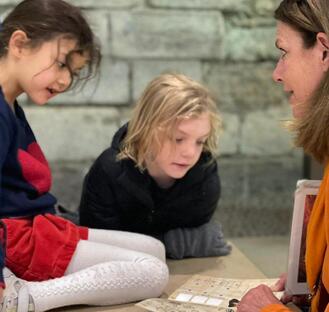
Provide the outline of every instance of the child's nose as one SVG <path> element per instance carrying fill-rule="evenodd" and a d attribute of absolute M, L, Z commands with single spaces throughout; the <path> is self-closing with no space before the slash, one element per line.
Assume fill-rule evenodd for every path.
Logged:
<path fill-rule="evenodd" d="M 70 72 L 68 70 L 63 72 L 59 75 L 57 82 L 59 86 L 61 92 L 65 91 L 70 85 L 72 80 Z"/>
<path fill-rule="evenodd" d="M 187 158 L 191 158 L 195 155 L 196 151 L 196 147 L 192 144 L 186 144 L 182 149 L 182 155 Z"/>

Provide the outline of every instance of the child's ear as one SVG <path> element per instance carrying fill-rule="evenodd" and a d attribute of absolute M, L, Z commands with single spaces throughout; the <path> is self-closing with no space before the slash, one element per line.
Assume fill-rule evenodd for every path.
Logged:
<path fill-rule="evenodd" d="M 321 51 L 321 55 L 322 57 L 321 61 L 324 71 L 328 71 L 329 69 L 329 40 L 328 36 L 324 33 L 323 32 L 319 32 L 317 35 L 317 42 Z"/>
<path fill-rule="evenodd" d="M 16 57 L 20 58 L 22 55 L 27 44 L 29 40 L 25 32 L 21 30 L 17 30 L 13 32 L 9 41 L 8 48 L 9 51 Z"/>

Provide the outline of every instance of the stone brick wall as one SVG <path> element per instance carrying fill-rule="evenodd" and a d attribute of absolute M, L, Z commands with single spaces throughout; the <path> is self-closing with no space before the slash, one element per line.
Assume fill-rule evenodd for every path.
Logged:
<path fill-rule="evenodd" d="M 275 23 L 272 14 L 280 0 L 80 0 L 71 0 L 70 2 L 83 8 L 102 44 L 103 58 L 99 82 L 87 85 L 83 91 L 60 95 L 45 107 L 34 107 L 24 95 L 21 100 L 25 105 L 26 113 L 52 167 L 54 174 L 53 191 L 59 198 L 60 203 L 73 210 L 78 204 L 83 176 L 95 157 L 110 144 L 111 138 L 117 127 L 128 119 L 131 107 L 146 85 L 154 76 L 167 71 L 181 72 L 207 85 L 218 97 L 218 105 L 224 117 L 224 131 L 220 143 L 221 155 L 218 160 L 222 182 L 222 198 L 215 217 L 222 222 L 227 236 L 285 234 L 289 232 L 293 192 L 297 178 L 301 178 L 302 166 L 302 153 L 293 149 L 289 133 L 282 128 L 282 121 L 290 118 L 290 110 L 281 88 L 272 81 L 271 76 L 278 54 L 274 47 Z M 10 0 L 0 0 L 0 13 L 4 14 L 18 1 Z"/>

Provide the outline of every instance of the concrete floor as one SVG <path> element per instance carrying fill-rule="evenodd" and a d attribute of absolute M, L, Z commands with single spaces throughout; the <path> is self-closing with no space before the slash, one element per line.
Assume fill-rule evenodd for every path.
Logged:
<path fill-rule="evenodd" d="M 280 276 L 279 275 L 287 270 L 287 264 L 289 244 L 290 236 L 269 236 L 265 237 L 254 237 L 232 238 L 228 238 L 228 240 L 235 244 L 267 277 L 271 277 L 275 278 Z"/>

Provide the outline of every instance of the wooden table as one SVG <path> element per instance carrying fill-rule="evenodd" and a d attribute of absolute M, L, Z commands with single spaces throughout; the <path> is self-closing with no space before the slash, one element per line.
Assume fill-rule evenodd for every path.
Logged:
<path fill-rule="evenodd" d="M 169 282 L 162 297 L 166 298 L 177 288 L 190 278 L 192 275 L 197 274 L 229 278 L 265 278 L 265 275 L 241 252 L 238 248 L 231 244 L 233 246 L 231 255 L 221 257 L 199 258 L 179 260 L 167 260 L 170 272 L 170 277 Z M 124 305 L 120 305 L 109 307 L 88 307 L 82 306 L 57 309 L 52 311 L 81 312 L 112 311 L 115 312 L 143 312 L 147 311 L 134 305 L 135 304 L 128 304 Z"/>
<path fill-rule="evenodd" d="M 232 247 L 232 252 L 230 255 L 222 257 L 198 258 L 179 260 L 168 260 L 167 262 L 169 267 L 170 275 L 169 282 L 161 298 L 166 298 L 177 288 L 189 279 L 192 275 L 197 274 L 219 277 L 234 278 L 267 278 L 241 251 L 231 243 Z M 137 307 L 132 303 L 128 304 L 104 307 L 90 307 L 82 306 L 63 308 L 52 310 L 54 312 L 62 311 L 71 312 L 96 312 L 101 311 L 124 312 L 147 312 L 144 309 Z M 294 311 L 300 311 L 299 309 L 293 306 L 289 307 Z"/>

